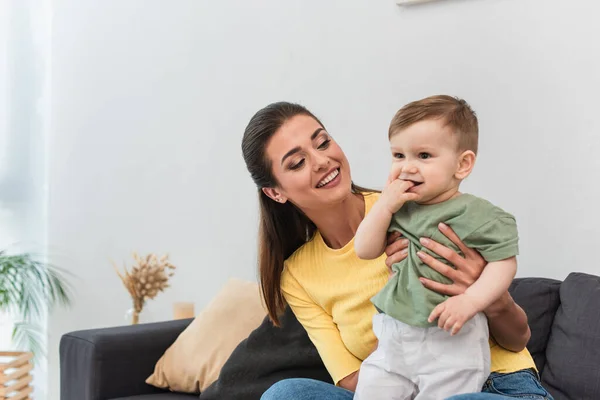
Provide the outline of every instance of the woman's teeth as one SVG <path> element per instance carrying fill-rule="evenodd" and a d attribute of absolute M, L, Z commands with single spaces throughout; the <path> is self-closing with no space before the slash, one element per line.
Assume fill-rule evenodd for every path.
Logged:
<path fill-rule="evenodd" d="M 336 169 L 326 177 L 320 182 L 318 183 L 317 188 L 319 188 L 325 185 L 337 177 L 339 173 L 339 169 Z"/>

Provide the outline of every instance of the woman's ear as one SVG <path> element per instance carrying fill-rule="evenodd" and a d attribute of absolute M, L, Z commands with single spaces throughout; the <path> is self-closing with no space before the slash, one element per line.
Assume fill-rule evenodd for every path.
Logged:
<path fill-rule="evenodd" d="M 283 204 L 283 203 L 287 202 L 287 198 L 284 197 L 277 189 L 273 188 L 262 188 L 263 193 L 268 197 L 275 201 Z"/>
<path fill-rule="evenodd" d="M 470 150 L 466 150 L 459 157 L 458 167 L 455 173 L 455 178 L 461 180 L 465 179 L 472 171 L 474 167 L 476 159 L 476 156 L 474 152 Z"/>

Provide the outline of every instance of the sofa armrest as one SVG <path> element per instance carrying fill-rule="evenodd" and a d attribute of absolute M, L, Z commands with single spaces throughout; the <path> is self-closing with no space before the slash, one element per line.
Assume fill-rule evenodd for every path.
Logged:
<path fill-rule="evenodd" d="M 61 400 L 103 400 L 119 397 L 144 394 L 159 393 L 163 391 L 144 382 L 151 375 L 158 360 L 192 320 L 187 319 L 155 323 L 76 331 L 62 335 L 60 343 L 60 366 Z"/>

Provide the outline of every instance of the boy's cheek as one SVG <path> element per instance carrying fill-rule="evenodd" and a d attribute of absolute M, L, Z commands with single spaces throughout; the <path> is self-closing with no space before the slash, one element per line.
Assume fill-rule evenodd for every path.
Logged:
<path fill-rule="evenodd" d="M 402 170 L 401 164 L 400 166 L 399 163 L 393 163 L 391 167 L 390 173 L 390 177 L 392 177 L 397 178 L 400 174 Z"/>

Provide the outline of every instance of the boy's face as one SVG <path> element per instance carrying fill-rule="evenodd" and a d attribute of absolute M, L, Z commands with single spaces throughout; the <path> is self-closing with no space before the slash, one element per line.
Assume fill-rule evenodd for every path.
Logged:
<path fill-rule="evenodd" d="M 442 119 L 419 121 L 394 134 L 390 140 L 390 144 L 392 156 L 392 166 L 391 177 L 411 181 L 415 184 L 409 191 L 418 194 L 416 202 L 422 204 L 435 204 L 449 199 L 456 194 L 460 182 L 463 177 L 458 174 L 461 162 L 461 154 L 458 149 L 458 142 L 456 136 L 449 127 L 445 125 Z"/>

